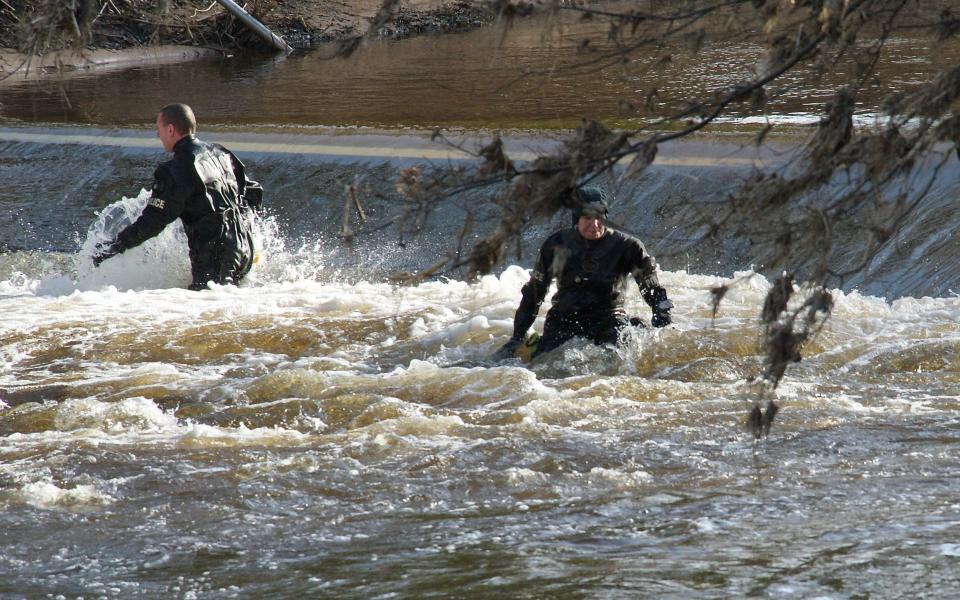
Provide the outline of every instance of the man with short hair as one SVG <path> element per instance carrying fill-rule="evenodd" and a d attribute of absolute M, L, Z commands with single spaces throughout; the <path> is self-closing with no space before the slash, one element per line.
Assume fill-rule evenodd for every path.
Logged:
<path fill-rule="evenodd" d="M 671 323 L 670 311 L 673 305 L 657 278 L 655 262 L 638 239 L 608 227 L 606 221 L 608 210 L 603 190 L 588 187 L 575 191 L 572 228 L 557 231 L 544 242 L 529 281 L 522 287 L 522 300 L 514 318 L 513 336 L 494 356 L 499 359 L 510 357 L 524 340 L 527 331 L 533 323 L 553 279 L 557 280 L 558 288 L 546 318 L 543 335 L 539 340 L 534 356 L 553 350 L 573 337 L 585 337 L 597 344 L 616 343 L 622 330 L 632 323 L 622 307 L 621 293 L 628 277 L 633 277 L 639 286 L 642 296 L 652 310 L 651 325 L 660 328 Z"/>
<path fill-rule="evenodd" d="M 192 275 L 191 290 L 205 289 L 211 281 L 220 284 L 236 284 L 249 272 L 254 259 L 253 219 L 262 202 L 262 189 L 258 183 L 246 178 L 243 164 L 224 146 L 204 142 L 195 137 L 196 121 L 192 108 L 184 104 L 171 104 L 162 108 L 156 118 L 156 131 L 165 151 L 174 153 L 172 159 L 159 165 L 155 172 L 150 201 L 135 221 L 118 233 L 115 239 L 99 249 L 93 260 L 95 267 L 107 259 L 136 246 L 157 235 L 169 224 L 178 218 L 182 221 L 187 238 Z"/>

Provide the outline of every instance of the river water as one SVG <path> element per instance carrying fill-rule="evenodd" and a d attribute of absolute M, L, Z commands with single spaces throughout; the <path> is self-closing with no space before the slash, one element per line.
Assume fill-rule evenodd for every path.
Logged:
<path fill-rule="evenodd" d="M 339 216 L 325 208 L 346 182 L 392 169 L 390 161 L 325 160 L 266 153 L 242 155 L 270 193 L 271 212 L 260 233 L 263 256 L 246 283 L 197 293 L 184 290 L 186 262 L 183 235 L 175 226 L 142 247 L 91 269 L 89 255 L 118 212 L 137 214 L 159 150 L 0 141 L 0 202 L 14 218 L 3 225 L 0 296 L 0 597 L 131 598 L 327 597 L 346 598 L 635 598 L 948 598 L 960 587 L 960 300 L 955 291 L 957 163 L 944 184 L 912 216 L 907 239 L 896 240 L 872 284 L 835 290 L 836 312 L 776 392 L 782 408 L 769 437 L 757 442 L 742 425 L 759 391 L 748 381 L 762 371 L 758 312 L 770 282 L 739 270 L 743 257 L 720 254 L 711 261 L 661 260 L 663 282 L 676 306 L 673 327 L 633 332 L 618 349 L 572 343 L 530 365 L 485 360 L 508 336 L 531 254 L 474 283 L 447 278 L 402 287 L 386 281 L 385 266 L 436 259 L 430 240 L 451 228 L 449 215 L 428 226 L 427 242 L 403 247 L 376 237 L 344 249 L 334 238 Z M 47 127 L 49 122 L 147 128 L 167 82 L 194 68 L 166 66 L 67 82 L 73 109 L 66 110 L 35 89 L 4 89 L 3 109 L 10 131 L 19 119 Z M 196 91 L 201 117 L 225 126 L 247 123 L 284 127 L 338 123 L 336 105 L 278 102 L 258 110 L 253 97 L 272 94 L 291 67 L 314 59 L 309 56 L 253 66 L 261 80 L 216 63 L 238 82 L 241 113 L 219 96 Z M 613 208 L 661 254 L 657 218 L 664 198 L 706 193 L 735 170 L 660 166 Z M 738 280 L 713 318 L 708 289 Z M 390 46 L 397 53 L 443 41 L 430 38 Z M 626 298 L 632 313 L 650 315 L 635 289 Z M 550 224 L 527 240 L 535 246 Z M 118 88 L 134 100 L 116 102 Z M 434 111 L 456 109 L 433 101 Z"/>
<path fill-rule="evenodd" d="M 331 59 L 324 49 L 274 60 L 246 57 L 120 70 L 94 77 L 82 71 L 65 74 L 62 79 L 4 88 L 0 103 L 0 119 L 124 126 L 152 124 L 154 107 L 169 103 L 173 89 L 177 98 L 193 106 L 203 126 L 220 125 L 302 128 L 322 126 L 443 127 L 514 128 L 576 126 L 584 116 L 628 126 L 672 111 L 693 95 L 703 96 L 753 77 L 763 54 L 762 47 L 733 35 L 692 56 L 673 45 L 654 53 L 639 53 L 630 64 L 609 56 L 605 25 L 576 23 L 569 17 L 547 25 L 523 22 L 512 27 L 489 27 L 454 36 L 424 36 L 398 42 L 371 40 L 348 59 Z M 887 42 L 889 51 L 879 63 L 877 76 L 858 98 L 857 119 L 872 123 L 879 100 L 893 91 L 906 90 L 960 59 L 960 40 L 935 43 L 921 37 L 898 37 Z M 816 85 L 810 85 L 803 70 L 768 88 L 769 110 L 766 117 L 734 105 L 731 110 L 738 123 L 815 124 L 825 102 L 831 98 L 848 65 L 840 63 Z M 590 39 L 597 52 L 576 51 L 584 39 Z M 641 109 L 652 89 L 658 90 L 648 113 Z"/>

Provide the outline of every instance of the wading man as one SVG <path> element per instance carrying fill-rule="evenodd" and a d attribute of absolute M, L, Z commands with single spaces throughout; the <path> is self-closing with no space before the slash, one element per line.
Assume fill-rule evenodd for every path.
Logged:
<path fill-rule="evenodd" d="M 641 295 L 652 310 L 651 325 L 660 328 L 671 323 L 670 311 L 673 305 L 657 278 L 655 262 L 638 239 L 607 227 L 606 220 L 608 210 L 603 192 L 596 188 L 584 188 L 575 192 L 579 201 L 573 212 L 573 227 L 558 231 L 548 237 L 542 246 L 530 279 L 522 289 L 522 300 L 514 318 L 513 337 L 494 355 L 498 360 L 510 357 L 523 341 L 527 331 L 533 323 L 553 279 L 557 280 L 557 290 L 534 356 L 551 351 L 575 336 L 589 338 L 596 344 L 617 343 L 622 330 L 632 323 L 622 307 L 622 292 L 628 278 L 632 277 L 640 287 Z"/>
<path fill-rule="evenodd" d="M 161 109 L 156 118 L 156 131 L 165 151 L 174 153 L 172 159 L 159 165 L 155 171 L 151 198 L 137 219 L 117 234 L 114 240 L 99 249 L 93 260 L 95 267 L 109 258 L 139 245 L 158 234 L 177 218 L 181 219 L 187 237 L 192 276 L 191 290 L 205 289 L 210 281 L 220 284 L 236 284 L 249 272 L 254 259 L 253 219 L 262 202 L 262 189 L 257 183 L 246 178 L 243 165 L 230 151 L 219 145 L 204 142 L 195 137 L 196 121 L 192 108 L 184 104 L 171 104 Z"/>

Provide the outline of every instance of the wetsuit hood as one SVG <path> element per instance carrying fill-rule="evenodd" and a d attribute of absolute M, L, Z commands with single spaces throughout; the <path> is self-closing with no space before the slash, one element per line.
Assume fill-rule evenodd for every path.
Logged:
<path fill-rule="evenodd" d="M 574 197 L 575 205 L 571 211 L 572 223 L 575 227 L 581 216 L 588 216 L 594 218 L 606 219 L 608 215 L 608 208 L 606 195 L 604 191 L 596 187 L 585 187 L 575 191 Z"/>

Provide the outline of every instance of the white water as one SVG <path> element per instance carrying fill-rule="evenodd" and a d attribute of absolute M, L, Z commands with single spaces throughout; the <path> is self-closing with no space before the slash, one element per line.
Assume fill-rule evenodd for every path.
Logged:
<path fill-rule="evenodd" d="M 528 271 L 515 266 L 472 283 L 445 279 L 404 287 L 377 281 L 346 281 L 326 267 L 322 245 L 290 250 L 265 227 L 263 257 L 246 284 L 185 291 L 185 239 L 174 228 L 137 250 L 89 268 L 89 253 L 112 226 L 97 222 L 76 256 L 6 253 L 0 292 L 0 512 L 6 534 L 0 550 L 0 595 L 131 596 L 329 595 L 359 597 L 447 593 L 459 584 L 465 597 L 591 594 L 730 597 L 756 590 L 773 597 L 894 597 L 919 588 L 941 597 L 953 588 L 958 520 L 955 490 L 960 399 L 960 298 L 882 299 L 836 291 L 836 313 L 777 391 L 782 408 L 769 439 L 756 444 L 742 424 L 759 391 L 746 380 L 760 373 L 758 312 L 769 282 L 743 272 L 713 319 L 707 291 L 723 279 L 677 271 L 660 276 L 676 306 L 673 327 L 634 333 L 618 350 L 574 342 L 531 366 L 485 360 L 507 337 Z M 108 208 L 136 212 L 146 199 L 143 193 Z M 648 318 L 645 304 L 633 292 L 627 308 Z"/>
<path fill-rule="evenodd" d="M 573 343 L 531 366 L 485 360 L 507 338 L 526 272 L 516 265 L 473 284 L 445 279 L 402 288 L 366 274 L 405 252 L 376 244 L 355 248 L 349 269 L 318 232 L 344 186 L 366 172 L 289 157 L 255 157 L 247 164 L 266 186 L 274 206 L 308 241 L 285 240 L 271 221 L 262 230 L 263 257 L 243 285 L 188 292 L 185 243 L 175 227 L 145 246 L 91 268 L 92 249 L 117 225 L 95 225 L 76 253 L 48 252 L 90 221 L 89 207 L 138 185 L 158 158 L 118 149 L 7 144 L 4 245 L 21 249 L 0 256 L 0 598 L 68 597 L 605 598 L 951 598 L 959 588 L 957 474 L 960 470 L 960 301 L 953 292 L 952 229 L 956 169 L 950 164 L 943 185 L 882 254 L 872 288 L 892 298 L 933 289 L 944 297 L 894 300 L 835 290 L 836 313 L 776 392 L 781 409 L 769 438 L 756 442 L 742 425 L 759 392 L 748 380 L 762 371 L 757 316 L 769 283 L 756 276 L 737 284 L 713 319 L 707 290 L 725 280 L 672 268 L 661 276 L 676 304 L 674 327 L 638 333 L 617 350 Z M 144 107 L 168 103 L 169 83 L 190 81 L 203 122 L 245 128 L 251 123 L 310 130 L 322 123 L 534 125 L 593 116 L 621 116 L 617 100 L 644 96 L 651 82 L 594 74 L 572 87 L 537 77 L 505 87 L 518 73 L 500 66 L 556 65 L 557 52 L 531 43 L 504 45 L 491 63 L 489 31 L 371 47 L 348 62 L 321 61 L 309 55 L 268 63 L 231 60 L 71 80 L 62 88 L 7 88 L 3 116 L 23 121 L 56 120 L 150 127 Z M 620 194 L 613 211 L 652 220 L 725 187 L 720 168 L 659 173 Z M 692 60 L 660 90 L 674 97 L 702 79 L 722 88 L 743 75 L 716 51 L 716 61 Z M 883 81 L 895 87 L 957 53 L 920 41 L 902 50 L 903 67 L 883 71 Z M 807 124 L 834 90 L 790 88 L 770 123 Z M 724 273 L 743 256 L 720 250 L 708 265 Z M 133 216 L 146 199 L 142 192 L 112 208 Z M 632 294 L 628 308 L 646 318 L 648 309 Z M 672 239 L 659 222 L 641 230 Z M 754 65 L 750 48 L 731 48 Z"/>

